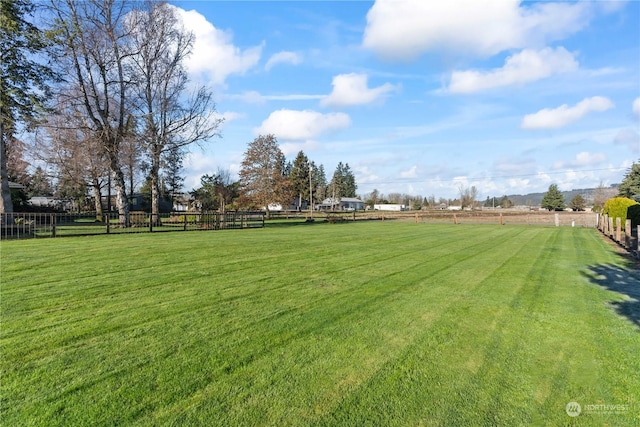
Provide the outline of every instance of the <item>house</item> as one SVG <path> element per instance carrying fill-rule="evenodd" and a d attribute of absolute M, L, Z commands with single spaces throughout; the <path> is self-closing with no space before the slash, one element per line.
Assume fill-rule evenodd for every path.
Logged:
<path fill-rule="evenodd" d="M 321 204 L 316 205 L 316 210 L 345 210 L 347 211 L 364 210 L 364 202 L 357 198 L 350 198 L 344 197 L 340 199 L 334 198 L 328 198 L 324 200 Z"/>

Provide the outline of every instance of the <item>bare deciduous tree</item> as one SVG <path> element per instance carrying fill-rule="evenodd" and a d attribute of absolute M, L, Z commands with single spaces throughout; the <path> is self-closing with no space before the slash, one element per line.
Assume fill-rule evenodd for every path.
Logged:
<path fill-rule="evenodd" d="M 97 219 L 102 220 L 102 190 L 106 183 L 109 172 L 102 143 L 97 139 L 83 111 L 79 111 L 69 100 L 73 98 L 72 94 L 65 94 L 60 97 L 55 109 L 55 114 L 49 114 L 41 127 L 45 130 L 44 135 L 36 137 L 36 151 L 41 160 L 52 166 L 59 182 L 63 182 L 77 188 L 90 188 Z"/>
<path fill-rule="evenodd" d="M 51 5 L 57 19 L 52 33 L 59 51 L 57 52 L 58 64 L 65 73 L 67 86 L 76 89 L 82 96 L 68 99 L 87 117 L 92 137 L 101 142 L 101 147 L 106 157 L 116 194 L 116 204 L 121 225 L 129 226 L 129 203 L 126 192 L 125 179 L 120 160 L 120 146 L 128 131 L 127 124 L 130 106 L 129 101 L 132 82 L 127 72 L 127 63 L 132 55 L 131 44 L 131 36 L 123 24 L 131 6 L 129 2 L 118 0 L 105 0 L 63 1 L 52 0 Z"/>
<path fill-rule="evenodd" d="M 186 30 L 179 20 L 174 7 L 164 2 L 147 1 L 143 10 L 131 14 L 128 24 L 132 37 L 132 48 L 135 53 L 131 56 L 133 76 L 138 88 L 135 105 L 141 119 L 140 124 L 142 128 L 140 134 L 150 162 L 150 173 L 152 214 L 159 221 L 160 175 L 163 155 L 170 150 L 178 150 L 188 145 L 206 140 L 216 135 L 222 119 L 215 117 L 215 105 L 210 91 L 203 86 L 190 95 L 186 94 L 188 79 L 183 63 L 191 53 L 194 40 L 194 35 Z"/>
<path fill-rule="evenodd" d="M 458 188 L 459 189 L 460 197 L 461 209 L 468 208 L 473 209 L 476 201 L 478 192 L 476 186 L 467 187 L 465 188 L 461 183 Z"/>

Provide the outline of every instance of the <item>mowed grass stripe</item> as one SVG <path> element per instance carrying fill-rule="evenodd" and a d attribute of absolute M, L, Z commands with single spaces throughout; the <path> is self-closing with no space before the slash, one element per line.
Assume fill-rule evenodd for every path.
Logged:
<path fill-rule="evenodd" d="M 414 291 L 419 287 L 424 287 L 424 279 L 421 274 L 412 282 L 411 271 L 403 270 L 404 281 L 403 287 L 393 290 L 384 294 L 380 294 L 374 299 L 369 298 L 369 306 L 365 307 L 361 306 L 349 311 L 348 318 L 333 319 L 330 323 L 323 324 L 322 331 L 334 339 L 343 339 L 345 324 L 357 326 L 359 336 L 367 335 L 365 341 L 369 352 L 376 348 L 381 354 L 377 357 L 373 357 L 360 361 L 365 367 L 360 376 L 350 375 L 345 378 L 340 376 L 333 378 L 330 373 L 335 370 L 323 368 L 320 372 L 308 372 L 309 380 L 302 383 L 313 383 L 312 379 L 319 377 L 330 378 L 329 384 L 336 384 L 340 386 L 340 393 L 334 391 L 326 396 L 321 405 L 317 405 L 313 412 L 288 413 L 288 417 L 299 421 L 323 413 L 334 404 L 334 400 L 340 398 L 345 388 L 353 388 L 377 371 L 379 365 L 411 341 L 413 335 L 421 332 L 432 315 L 425 311 L 423 302 L 415 298 Z M 262 401 L 240 406 L 242 412 L 253 411 L 263 414 L 270 403 Z M 405 316 L 401 318 L 390 318 L 396 305 L 404 308 Z M 295 336 L 295 341 L 300 342 L 299 349 L 305 349 L 306 335 L 299 331 Z M 221 417 L 228 422 L 235 422 L 233 415 L 216 413 L 215 417 Z M 264 368 L 263 363 L 253 360 L 257 376 Z M 206 400 L 205 393 L 200 393 L 192 399 Z M 353 355 L 366 349 L 352 348 Z M 251 392 L 259 391 L 256 385 L 252 383 Z M 349 334 L 344 339 L 352 338 L 353 330 L 349 328 Z M 270 420 L 265 422 L 286 422 L 278 419 Z M 413 288 L 411 292 L 406 291 L 408 283 Z M 415 313 L 407 313 L 410 304 Z M 346 354 L 336 360 L 350 356 Z M 386 323 L 386 329 L 379 326 Z M 287 395 L 289 390 L 283 390 Z M 388 276 L 380 279 L 387 280 Z"/>
<path fill-rule="evenodd" d="M 481 317 L 472 317 L 477 307 L 473 307 L 474 293 L 476 288 L 486 282 L 497 284 L 492 276 L 496 269 L 508 262 L 516 262 L 522 255 L 521 250 L 507 254 L 495 251 L 480 252 L 483 256 L 473 261 L 479 264 L 470 266 L 455 263 L 456 268 L 446 273 L 447 277 L 439 277 L 436 283 L 445 283 L 443 301 L 437 301 L 440 313 L 431 326 L 422 331 L 418 337 L 397 360 L 390 360 L 384 370 L 379 371 L 371 382 L 362 387 L 362 393 L 355 394 L 342 406 L 347 408 L 380 407 L 379 411 L 370 412 L 370 425 L 393 425 L 397 419 L 407 419 L 407 410 L 426 415 L 426 419 L 449 419 L 453 425 L 464 413 L 465 408 L 476 408 L 469 405 L 470 390 L 468 382 L 458 386 L 458 392 L 451 394 L 439 388 L 448 388 L 460 383 L 461 372 L 454 368 L 462 369 L 462 374 L 477 374 L 478 366 L 484 364 L 485 346 L 476 347 L 477 340 L 491 335 L 481 335 L 496 328 L 494 308 L 480 313 Z M 327 424 L 344 424 L 356 421 L 349 413 L 342 413 L 342 407 Z M 379 388 L 387 388 L 385 393 L 370 393 Z M 516 286 L 501 290 L 501 298 L 510 288 L 518 290 Z M 536 230 L 527 230 L 529 235 L 522 238 L 529 239 Z M 415 425 L 423 419 L 418 416 L 411 422 Z M 389 377 L 397 388 L 389 389 Z M 453 407 L 455 414 L 449 414 L 446 408 Z M 422 383 L 418 388 L 422 393 L 415 394 L 416 386 Z M 404 402 L 401 408 L 396 405 L 400 401 Z M 436 377 L 433 372 L 445 374 Z M 353 401 L 366 398 L 365 402 Z M 374 396 L 376 401 L 367 401 Z M 438 367 L 439 362 L 445 366 Z"/>
<path fill-rule="evenodd" d="M 610 381 L 605 374 L 638 371 L 638 331 L 603 304 L 614 295 L 591 285 L 579 272 L 591 263 L 619 262 L 589 230 L 515 227 L 452 226 L 386 223 L 297 226 L 250 231 L 149 236 L 133 236 L 93 238 L 102 246 L 92 249 L 85 238 L 78 255 L 90 253 L 105 261 L 116 249 L 119 257 L 139 256 L 141 263 L 119 262 L 131 270 L 109 273 L 109 286 L 91 287 L 91 271 L 107 271 L 105 264 L 83 257 L 67 258 L 58 277 L 73 277 L 73 265 L 87 274 L 81 280 L 55 281 L 58 298 L 45 298 L 53 282 L 44 285 L 39 299 L 37 282 L 25 271 L 29 263 L 21 263 L 33 242 L 3 242 L 2 332 L 3 367 L 3 418 L 49 425 L 128 424 L 170 424 L 269 425 L 332 424 L 389 421 L 389 425 L 446 424 L 451 420 L 489 424 L 507 420 L 520 424 L 537 420 L 565 423 L 565 395 L 592 397 L 594 392 L 579 395 L 581 390 L 602 390 L 601 396 L 632 401 L 639 388 L 628 377 L 621 383 Z M 565 283 L 554 287 L 552 279 L 567 282 L 567 277 L 596 314 L 577 338 L 556 326 L 576 322 L 586 315 Z M 604 343 L 592 344 L 588 333 L 595 328 L 615 330 Z M 38 241 L 40 253 L 71 250 L 66 238 L 60 250 L 50 241 Z M 581 369 L 595 357 L 601 370 L 583 382 Z M 3 272 L 8 260 L 12 265 L 12 282 L 6 286 Z M 31 300 L 21 303 L 22 284 L 30 288 Z M 133 281 L 126 273 L 143 271 L 149 274 Z M 576 351 L 586 352 L 585 360 L 572 358 Z M 611 347 L 623 349 L 610 359 Z M 75 304 L 65 305 L 65 293 Z M 123 245 L 131 238 L 131 249 Z"/>

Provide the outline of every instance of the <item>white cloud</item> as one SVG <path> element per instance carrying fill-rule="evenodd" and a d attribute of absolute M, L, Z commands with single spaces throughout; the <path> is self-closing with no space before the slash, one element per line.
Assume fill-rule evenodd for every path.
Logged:
<path fill-rule="evenodd" d="M 472 70 L 462 71 L 453 71 L 448 90 L 453 93 L 471 93 L 498 87 L 522 84 L 534 81 L 554 75 L 578 69 L 578 63 L 572 54 L 562 47 L 555 48 L 557 49 L 547 48 L 538 51 L 529 49 L 524 50 L 507 58 L 503 67 L 484 72 Z"/>
<path fill-rule="evenodd" d="M 640 118 L 640 96 L 633 101 L 632 108 L 632 110 L 636 117 Z"/>
<path fill-rule="evenodd" d="M 314 100 L 321 99 L 325 96 L 322 95 L 308 94 L 287 94 L 283 95 L 266 95 L 262 97 L 267 100 L 284 101 L 299 101 Z"/>
<path fill-rule="evenodd" d="M 240 94 L 228 94 L 224 95 L 224 98 L 235 100 L 239 100 L 251 104 L 263 104 L 269 101 L 302 101 L 323 99 L 325 95 L 307 94 L 295 94 L 273 95 L 263 95 L 256 91 L 247 91 Z"/>
<path fill-rule="evenodd" d="M 607 161 L 607 156 L 603 153 L 590 153 L 585 151 L 577 154 L 574 159 L 566 161 L 558 161 L 553 164 L 553 169 L 581 168 L 579 167 L 595 166 L 603 163 Z"/>
<path fill-rule="evenodd" d="M 223 125 L 235 120 L 240 119 L 245 117 L 245 114 L 231 111 L 225 111 L 227 112 L 219 113 L 215 113 L 214 116 L 215 119 L 222 119 L 223 121 Z"/>
<path fill-rule="evenodd" d="M 278 138 L 286 140 L 310 140 L 324 134 L 340 130 L 349 127 L 351 123 L 350 117 L 344 113 L 335 113 L 323 114 L 315 111 L 307 110 L 297 110 L 281 109 L 271 113 L 267 119 L 263 121 L 260 127 L 253 130 L 258 134 L 273 134 Z"/>
<path fill-rule="evenodd" d="M 294 52 L 286 51 L 281 51 L 271 56 L 265 65 L 265 70 L 268 71 L 274 66 L 278 64 L 287 64 L 297 65 L 301 63 L 303 59 L 299 55 Z"/>
<path fill-rule="evenodd" d="M 526 115 L 521 122 L 522 129 L 555 129 L 563 127 L 578 120 L 588 113 L 592 111 L 602 112 L 614 107 L 614 104 L 607 98 L 599 96 L 595 96 L 590 98 L 586 98 L 578 103 L 574 106 L 570 107 L 565 104 L 553 109 L 543 109 L 535 113 Z"/>
<path fill-rule="evenodd" d="M 187 11 L 176 7 L 185 27 L 195 33 L 195 40 L 192 55 L 186 60 L 189 71 L 201 75 L 213 84 L 223 85 L 228 76 L 234 74 L 243 74 L 256 65 L 259 61 L 264 43 L 243 50 L 232 44 L 232 33 L 217 28 L 207 20 L 205 16 L 194 10 Z"/>
<path fill-rule="evenodd" d="M 286 157 L 291 157 L 295 156 L 298 152 L 303 151 L 306 153 L 312 152 L 318 149 L 320 145 L 317 141 L 309 140 L 308 141 L 298 142 L 287 142 L 279 144 L 280 149 Z"/>
<path fill-rule="evenodd" d="M 407 170 L 403 171 L 400 172 L 400 178 L 406 179 L 413 178 L 417 178 L 418 176 L 417 170 L 417 166 L 415 165 L 413 166 Z"/>
<path fill-rule="evenodd" d="M 382 99 L 390 92 L 397 88 L 388 82 L 381 86 L 374 88 L 367 88 L 368 76 L 364 74 L 352 73 L 348 74 L 335 75 L 332 81 L 333 89 L 331 93 L 321 101 L 321 106 L 332 106 L 341 107 L 368 104 L 373 103 Z"/>
<path fill-rule="evenodd" d="M 416 0 L 377 0 L 367 14 L 367 23 L 363 39 L 363 46 L 372 50 L 384 58 L 402 60 L 412 59 L 428 51 L 437 51 L 457 54 L 461 53 L 482 56 L 490 56 L 506 50 L 545 45 L 549 42 L 562 39 L 581 30 L 588 22 L 595 7 L 588 2 L 564 3 L 532 3 L 513 0 L 489 1 L 465 0 L 434 1 Z"/>

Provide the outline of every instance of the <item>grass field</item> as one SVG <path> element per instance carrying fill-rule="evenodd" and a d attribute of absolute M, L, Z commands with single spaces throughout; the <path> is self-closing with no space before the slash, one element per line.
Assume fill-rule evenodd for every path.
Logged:
<path fill-rule="evenodd" d="M 640 275 L 607 245 L 593 229 L 486 225 L 438 225 L 386 222 L 271 226 L 255 230 L 103 236 L 1 242 L 1 392 L 0 423 L 7 426 L 184 425 L 400 426 L 443 425 L 640 425 Z M 564 408 L 572 400 L 581 404 L 582 414 L 570 418 Z"/>

